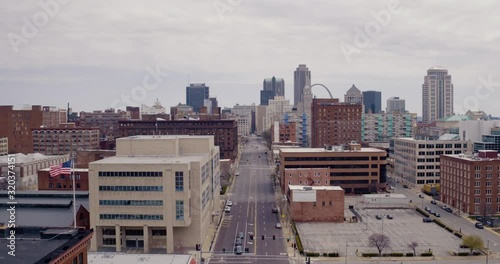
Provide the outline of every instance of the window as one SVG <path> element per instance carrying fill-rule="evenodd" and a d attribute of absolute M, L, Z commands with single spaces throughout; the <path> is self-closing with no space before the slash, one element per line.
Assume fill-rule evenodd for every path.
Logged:
<path fill-rule="evenodd" d="M 50 189 L 54 188 L 54 187 L 53 183 L 49 183 L 49 187 Z"/>
<path fill-rule="evenodd" d="M 486 197 L 486 204 L 491 204 L 492 202 L 492 198 L 490 197 Z"/>
<path fill-rule="evenodd" d="M 79 264 L 83 264 L 84 260 L 83 253 L 80 253 L 78 256 L 78 262 Z"/>
<path fill-rule="evenodd" d="M 175 190 L 178 191 L 183 191 L 184 189 L 184 185 L 183 172 L 181 171 L 176 171 L 175 174 Z"/>
<path fill-rule="evenodd" d="M 478 197 L 476 198 L 474 198 L 474 203 L 476 204 L 480 204 L 480 198 Z"/>
<path fill-rule="evenodd" d="M 480 195 L 481 194 L 481 190 L 479 189 L 475 189 L 474 192 L 475 195 Z"/>
<path fill-rule="evenodd" d="M 492 190 L 490 189 L 486 189 L 486 195 L 491 195 L 492 194 Z"/>
<path fill-rule="evenodd" d="M 176 220 L 184 220 L 184 201 L 182 200 L 176 200 Z"/>
<path fill-rule="evenodd" d="M 478 187 L 480 187 L 481 186 L 481 182 L 479 181 L 475 181 L 475 185 L 473 186 Z"/>
<path fill-rule="evenodd" d="M 480 179 L 481 177 L 480 173 L 475 173 L 475 179 Z"/>
<path fill-rule="evenodd" d="M 487 181 L 486 184 L 487 187 L 491 187 L 492 186 L 492 182 L 491 181 Z"/>

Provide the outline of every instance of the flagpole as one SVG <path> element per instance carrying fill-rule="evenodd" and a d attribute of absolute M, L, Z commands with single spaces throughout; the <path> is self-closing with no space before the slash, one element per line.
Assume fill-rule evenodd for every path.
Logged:
<path fill-rule="evenodd" d="M 76 188 L 75 183 L 74 166 L 74 156 L 72 152 L 71 154 L 71 172 L 73 183 L 73 212 L 74 222 L 74 226 L 75 230 L 77 228 L 76 221 Z"/>

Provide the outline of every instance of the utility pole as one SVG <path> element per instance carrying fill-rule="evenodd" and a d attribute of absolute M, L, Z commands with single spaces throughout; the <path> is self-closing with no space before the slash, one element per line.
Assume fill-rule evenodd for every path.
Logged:
<path fill-rule="evenodd" d="M 489 260 L 489 250 L 490 252 L 489 247 L 489 240 L 487 240 L 487 250 L 486 254 L 487 252 L 486 257 L 486 264 L 488 264 Z"/>
<path fill-rule="evenodd" d="M 348 250 L 348 243 L 346 240 L 346 251 L 345 260 L 345 264 L 347 264 Z"/>

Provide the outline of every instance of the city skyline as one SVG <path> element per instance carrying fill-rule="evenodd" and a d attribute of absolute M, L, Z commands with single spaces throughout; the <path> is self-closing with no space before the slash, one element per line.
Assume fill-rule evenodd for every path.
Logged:
<path fill-rule="evenodd" d="M 134 103 L 152 105 L 157 98 L 167 107 L 184 101 L 184 89 L 188 83 L 204 82 L 211 87 L 211 94 L 219 99 L 222 107 L 238 104 L 258 103 L 262 79 L 271 76 L 280 76 L 288 84 L 287 99 L 293 99 L 291 87 L 294 69 L 300 64 L 305 64 L 314 74 L 312 82 L 327 85 L 336 98 L 342 98 L 345 92 L 354 82 L 361 91 L 376 90 L 383 92 L 383 110 L 387 98 L 397 95 L 407 99 L 407 110 L 421 114 L 421 88 L 423 72 L 435 65 L 442 65 L 454 75 L 455 113 L 464 113 L 470 108 L 479 108 L 493 115 L 497 87 L 484 89 L 478 94 L 490 93 L 478 99 L 474 90 L 479 86 L 498 82 L 494 73 L 500 70 L 492 55 L 498 53 L 496 28 L 490 20 L 499 9 L 500 4 L 490 1 L 458 5 L 448 9 L 447 3 L 401 1 L 401 11 L 393 14 L 388 24 L 361 49 L 352 43 L 359 30 L 363 31 L 368 23 L 377 21 L 375 15 L 388 8 L 384 2 L 362 4 L 340 2 L 331 4 L 242 2 L 225 13 L 222 20 L 212 3 L 181 2 L 173 8 L 167 3 L 156 2 L 154 7 L 130 2 L 112 8 L 97 2 L 60 4 L 58 13 L 31 37 L 17 45 L 17 54 L 8 36 L 1 39 L 0 89 L 11 91 L 0 99 L 0 104 L 38 104 L 65 107 L 68 102 L 77 111 L 88 111 L 124 105 L 122 95 L 130 95 L 135 87 L 141 86 L 144 76 L 150 76 L 149 84 L 157 88 L 146 89 Z M 36 3 L 6 4 L 1 12 L 4 23 L 0 33 L 6 36 L 10 33 L 22 36 L 23 18 L 32 19 L 33 15 L 44 10 Z M 347 61 L 340 47 L 343 43 L 356 47 L 360 53 L 353 53 Z M 327 98 L 327 93 L 321 89 L 312 89 L 317 98 Z M 462 106 L 470 101 L 477 98 L 477 107 Z M 279 18 L 267 10 L 284 10 Z M 298 15 L 298 11 L 308 13 L 315 11 L 315 16 Z"/>

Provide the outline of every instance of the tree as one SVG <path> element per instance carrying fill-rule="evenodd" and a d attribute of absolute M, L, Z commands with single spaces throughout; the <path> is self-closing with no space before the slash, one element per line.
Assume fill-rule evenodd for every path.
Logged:
<path fill-rule="evenodd" d="M 470 236 L 465 236 L 463 239 L 463 245 L 467 246 L 470 250 L 470 254 L 472 255 L 474 249 L 480 249 L 484 247 L 484 243 L 482 239 L 482 238 L 477 235 L 468 235 Z"/>
<path fill-rule="evenodd" d="M 416 255 L 416 248 L 418 247 L 418 243 L 414 241 L 412 242 L 408 245 L 409 248 L 413 250 L 413 253 L 415 257 Z"/>
<path fill-rule="evenodd" d="M 267 130 L 262 132 L 262 137 L 264 140 L 268 149 L 271 149 L 272 145 L 272 133 L 271 129 Z"/>
<path fill-rule="evenodd" d="M 381 255 L 384 248 L 388 247 L 390 243 L 390 238 L 385 235 L 377 233 L 373 233 L 368 239 L 369 239 L 369 245 L 372 246 L 376 247 L 379 253 L 379 255 Z"/>

